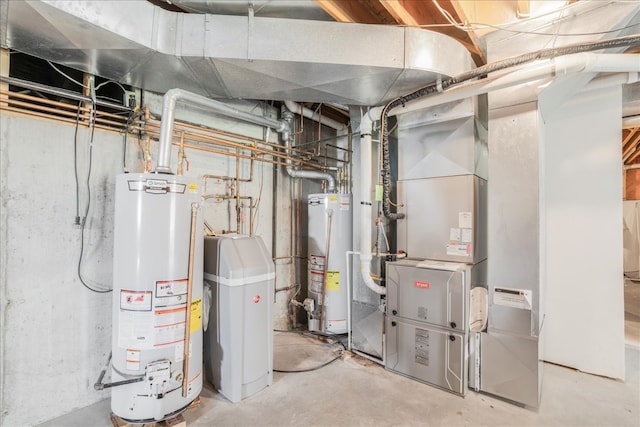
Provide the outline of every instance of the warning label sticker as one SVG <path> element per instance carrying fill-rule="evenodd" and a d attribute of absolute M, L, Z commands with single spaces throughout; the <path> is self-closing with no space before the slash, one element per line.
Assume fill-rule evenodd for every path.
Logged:
<path fill-rule="evenodd" d="M 154 310 L 154 347 L 157 347 L 172 344 L 183 341 L 184 337 L 186 320 L 186 304 L 181 305 L 183 306 L 167 309 Z"/>
<path fill-rule="evenodd" d="M 326 290 L 329 291 L 339 291 L 340 289 L 340 272 L 338 271 L 327 271 L 326 274 Z"/>
<path fill-rule="evenodd" d="M 349 211 L 350 209 L 350 200 L 348 196 L 340 196 L 339 209 L 342 211 Z"/>
<path fill-rule="evenodd" d="M 140 366 L 140 350 L 136 349 L 127 349 L 126 352 L 126 369 L 129 370 L 139 370 Z"/>
<path fill-rule="evenodd" d="M 137 311 L 151 311 L 152 303 L 152 291 L 143 291 L 121 290 L 120 293 L 120 310 Z"/>
<path fill-rule="evenodd" d="M 155 307 L 166 307 L 184 304 L 186 300 L 188 281 L 187 279 L 179 279 L 181 280 L 161 281 L 156 281 L 156 292 Z"/>
<path fill-rule="evenodd" d="M 191 305 L 190 316 L 190 333 L 197 332 L 202 326 L 202 299 L 199 299 L 192 301 Z"/>
<path fill-rule="evenodd" d="M 462 256 L 466 257 L 471 256 L 472 248 L 472 244 L 466 243 L 451 242 L 447 244 L 446 251 L 446 255 L 458 256 Z"/>
<path fill-rule="evenodd" d="M 532 291 L 530 290 L 506 288 L 500 288 L 496 287 L 494 290 L 493 299 L 493 304 L 523 309 L 531 310 L 532 306 Z"/>
<path fill-rule="evenodd" d="M 121 310 L 119 312 L 118 343 L 118 347 L 125 348 L 148 349 L 153 347 L 153 316 L 149 312 Z"/>

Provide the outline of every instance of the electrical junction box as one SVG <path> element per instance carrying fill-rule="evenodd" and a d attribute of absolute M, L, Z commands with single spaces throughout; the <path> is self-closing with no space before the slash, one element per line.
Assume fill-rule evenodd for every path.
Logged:
<path fill-rule="evenodd" d="M 219 392 L 232 402 L 238 402 L 272 384 L 273 378 L 273 338 L 272 301 L 274 290 L 275 266 L 261 238 L 257 236 L 224 235 L 220 236 L 205 236 L 204 252 L 205 312 L 207 321 L 204 338 L 205 376 Z"/>

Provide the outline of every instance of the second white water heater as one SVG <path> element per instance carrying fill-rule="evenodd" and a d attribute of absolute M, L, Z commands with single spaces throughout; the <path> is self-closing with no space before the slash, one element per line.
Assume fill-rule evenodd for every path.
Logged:
<path fill-rule="evenodd" d="M 111 407 L 114 414 L 127 421 L 143 423 L 166 419 L 183 410 L 199 395 L 202 387 L 202 339 L 203 255 L 203 220 L 198 211 L 198 183 L 183 176 L 148 174 L 120 174 L 116 180 L 113 289 L 113 332 L 111 369 Z"/>
<path fill-rule="evenodd" d="M 352 238 L 352 198 L 350 194 L 323 193 L 308 195 L 308 295 L 314 302 L 314 309 L 308 313 L 309 330 L 336 334 L 348 332 L 348 310 L 347 291 L 348 281 L 347 274 L 346 253 L 351 250 Z"/>

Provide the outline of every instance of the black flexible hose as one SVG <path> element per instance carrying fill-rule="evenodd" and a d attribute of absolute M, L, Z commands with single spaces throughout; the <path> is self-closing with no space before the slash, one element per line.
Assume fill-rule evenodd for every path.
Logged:
<path fill-rule="evenodd" d="M 414 100 L 441 92 L 454 85 L 476 78 L 481 78 L 490 73 L 531 62 L 537 60 L 554 58 L 560 56 L 611 48 L 640 45 L 640 34 L 615 38 L 602 41 L 575 44 L 540 50 L 494 62 L 460 74 L 441 82 L 428 85 L 406 95 L 393 99 L 384 106 L 381 116 L 381 140 L 383 155 L 382 169 L 383 185 L 383 213 L 388 220 L 396 220 L 404 218 L 404 213 L 391 212 L 390 199 L 391 186 L 390 169 L 388 112 L 392 109 Z"/>

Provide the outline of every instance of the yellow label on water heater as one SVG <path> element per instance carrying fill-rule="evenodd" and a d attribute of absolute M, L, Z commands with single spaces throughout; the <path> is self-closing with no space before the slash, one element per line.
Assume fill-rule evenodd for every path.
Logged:
<path fill-rule="evenodd" d="M 338 271 L 327 271 L 326 274 L 326 290 L 329 291 L 339 291 L 340 289 L 340 272 Z"/>
<path fill-rule="evenodd" d="M 202 324 L 202 299 L 198 299 L 191 302 L 190 319 L 190 333 L 197 332 L 201 328 Z"/>

